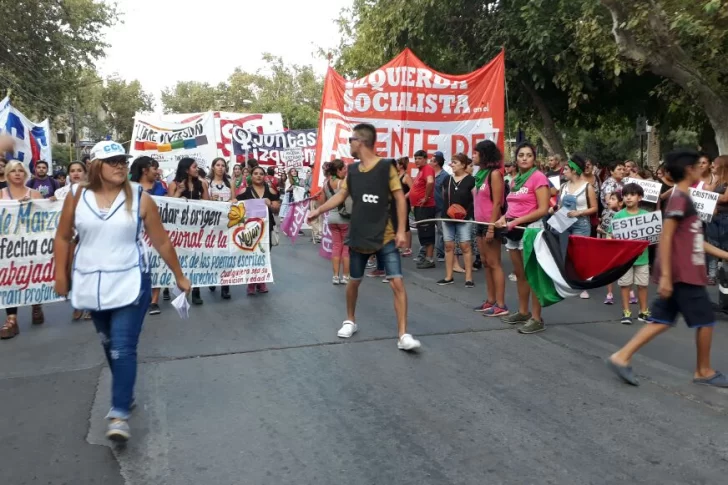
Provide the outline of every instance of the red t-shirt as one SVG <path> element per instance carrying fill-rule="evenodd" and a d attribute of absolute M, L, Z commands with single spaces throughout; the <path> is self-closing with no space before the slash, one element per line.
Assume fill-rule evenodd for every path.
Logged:
<path fill-rule="evenodd" d="M 703 228 L 697 212 L 689 195 L 675 188 L 667 203 L 663 217 L 666 220 L 670 218 L 679 222 L 673 238 L 671 254 L 672 278 L 672 283 L 684 283 L 701 286 L 706 286 L 708 282 L 705 261 Z M 656 260 L 654 281 L 658 284 L 661 274 L 661 262 L 659 256 Z"/>
<path fill-rule="evenodd" d="M 420 169 L 416 178 L 414 179 L 413 184 L 408 195 L 410 202 L 413 207 L 435 207 L 434 188 L 434 181 L 435 175 L 434 170 L 430 165 L 425 165 Z M 432 177 L 433 181 L 433 193 L 423 206 L 419 202 L 426 196 L 426 186 L 428 177 Z"/>

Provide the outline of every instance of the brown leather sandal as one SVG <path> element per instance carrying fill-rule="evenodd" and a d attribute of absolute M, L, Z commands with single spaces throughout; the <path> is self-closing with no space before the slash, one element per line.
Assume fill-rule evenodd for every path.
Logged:
<path fill-rule="evenodd" d="M 44 314 L 41 305 L 33 305 L 32 310 L 32 324 L 35 325 L 40 325 L 44 323 Z"/>
<path fill-rule="evenodd" d="M 83 315 L 83 311 L 79 310 L 74 310 L 72 316 L 72 320 L 76 321 L 81 319 Z"/>
<path fill-rule="evenodd" d="M 6 320 L 4 325 L 0 329 L 0 339 L 11 339 L 19 334 L 19 328 L 17 324 L 17 316 L 8 316 Z"/>

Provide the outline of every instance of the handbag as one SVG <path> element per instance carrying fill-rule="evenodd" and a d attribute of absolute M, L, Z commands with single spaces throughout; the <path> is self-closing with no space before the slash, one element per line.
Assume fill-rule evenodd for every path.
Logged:
<path fill-rule="evenodd" d="M 70 292 L 72 285 L 72 278 L 73 262 L 75 255 L 75 251 L 78 244 L 79 237 L 76 232 L 69 245 L 69 251 L 66 268 L 66 274 Z M 82 188 L 79 183 L 75 194 L 73 194 L 72 212 L 71 221 L 71 226 L 75 231 L 75 214 L 82 192 Z"/>
<path fill-rule="evenodd" d="M 467 217 L 468 212 L 462 205 L 458 204 L 451 204 L 448 208 L 446 212 L 447 215 L 450 219 L 463 220 Z M 451 202 L 451 186 L 453 182 L 452 176 L 448 185 L 448 201 Z"/>

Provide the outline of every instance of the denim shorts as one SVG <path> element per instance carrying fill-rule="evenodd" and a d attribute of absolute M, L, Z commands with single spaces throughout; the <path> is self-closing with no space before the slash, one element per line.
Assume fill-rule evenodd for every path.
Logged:
<path fill-rule="evenodd" d="M 350 278 L 353 280 L 360 280 L 363 278 L 368 260 L 373 255 L 375 255 L 379 264 L 383 264 L 387 278 L 402 278 L 401 260 L 399 251 L 396 246 L 395 241 L 391 241 L 374 253 L 361 253 L 351 247 L 349 251 L 350 257 Z"/>
<path fill-rule="evenodd" d="M 446 242 L 458 241 L 461 243 L 469 242 L 472 238 L 472 224 L 469 222 L 464 222 L 460 223 L 443 221 L 442 226 L 443 240 Z"/>

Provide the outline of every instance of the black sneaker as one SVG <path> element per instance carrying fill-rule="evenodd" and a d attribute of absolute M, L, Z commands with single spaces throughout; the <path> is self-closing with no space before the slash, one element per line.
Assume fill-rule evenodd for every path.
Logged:
<path fill-rule="evenodd" d="M 205 302 L 201 299 L 199 288 L 193 288 L 191 294 L 191 301 L 193 305 L 201 305 Z"/>
<path fill-rule="evenodd" d="M 476 259 L 474 263 L 473 264 L 473 269 L 478 270 L 482 269 L 483 265 L 482 266 L 482 262 L 480 259 Z"/>
<path fill-rule="evenodd" d="M 209 289 L 210 292 L 215 292 L 216 288 L 215 286 L 210 286 Z"/>
<path fill-rule="evenodd" d="M 623 316 L 621 320 L 621 323 L 625 325 L 632 325 L 633 321 L 632 320 L 632 315 L 631 311 L 623 311 Z"/>
<path fill-rule="evenodd" d="M 163 300 L 168 301 L 171 299 L 170 294 L 170 292 L 168 288 L 164 288 L 162 294 L 163 292 Z"/>
<path fill-rule="evenodd" d="M 645 323 L 647 323 L 651 321 L 651 315 L 649 310 L 645 312 L 640 312 L 638 315 L 638 321 Z"/>
<path fill-rule="evenodd" d="M 225 287 L 221 289 L 221 298 L 227 300 L 231 298 L 230 292 L 229 288 Z"/>
<path fill-rule="evenodd" d="M 468 288 L 474 288 L 475 285 L 473 281 L 466 281 L 465 283 L 465 287 Z"/>
<path fill-rule="evenodd" d="M 149 315 L 157 315 L 161 313 L 161 310 L 158 304 L 152 303 L 149 308 Z"/>
<path fill-rule="evenodd" d="M 454 284 L 454 279 L 446 280 L 448 279 L 442 279 L 437 282 L 438 285 L 441 286 L 451 285 Z"/>

